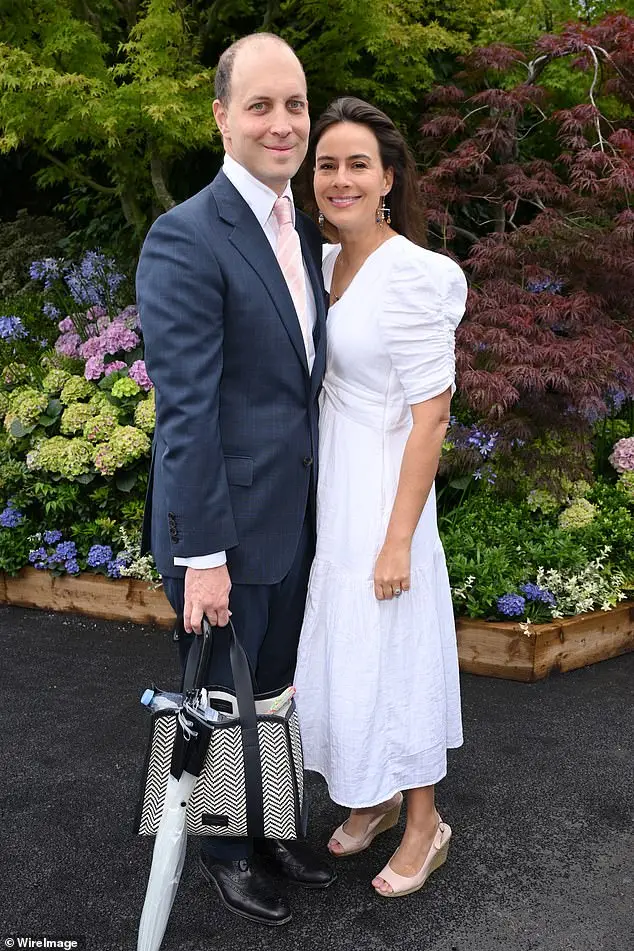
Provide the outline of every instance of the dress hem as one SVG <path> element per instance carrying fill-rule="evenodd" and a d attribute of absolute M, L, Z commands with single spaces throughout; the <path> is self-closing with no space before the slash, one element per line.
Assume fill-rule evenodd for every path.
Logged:
<path fill-rule="evenodd" d="M 395 788 L 391 787 L 391 792 L 383 793 L 377 798 L 375 798 L 371 801 L 361 801 L 355 802 L 349 801 L 342 801 L 332 792 L 328 777 L 325 771 L 307 763 L 304 764 L 307 771 L 315 772 L 324 779 L 328 787 L 329 798 L 336 804 L 344 808 L 357 809 L 374 807 L 394 797 L 397 792 L 404 792 L 409 790 L 438 784 L 447 776 L 447 768 L 435 779 L 422 782 L 410 782 L 405 785 L 399 786 Z M 455 744 L 448 744 L 446 749 L 458 749 L 463 745 L 463 741 Z"/>

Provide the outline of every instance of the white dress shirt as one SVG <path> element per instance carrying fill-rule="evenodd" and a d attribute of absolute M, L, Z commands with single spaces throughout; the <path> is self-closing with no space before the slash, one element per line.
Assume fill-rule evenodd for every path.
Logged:
<path fill-rule="evenodd" d="M 274 252 L 277 254 L 278 226 L 272 210 L 278 197 L 288 197 L 291 202 L 292 216 L 295 223 L 295 210 L 290 181 L 280 196 L 257 179 L 229 155 L 225 154 L 223 166 L 223 172 L 252 210 Z M 203 556 L 185 557 L 174 557 L 174 565 L 200 569 L 218 567 L 226 563 L 226 553 L 223 551 Z M 306 286 L 307 315 L 311 332 L 314 328 L 316 317 L 316 304 L 305 262 L 304 271 Z M 312 333 L 309 335 L 307 355 L 309 370 L 312 369 L 315 354 Z"/>

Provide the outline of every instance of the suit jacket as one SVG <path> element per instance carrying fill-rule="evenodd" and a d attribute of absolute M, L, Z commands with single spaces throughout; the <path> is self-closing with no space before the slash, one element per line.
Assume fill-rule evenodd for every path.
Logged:
<path fill-rule="evenodd" d="M 157 219 L 146 238 L 137 272 L 137 298 L 145 344 L 146 366 L 156 389 L 156 427 L 144 521 L 144 548 L 150 547 L 161 575 L 183 576 L 186 568 L 175 566 L 172 558 L 199 556 L 226 549 L 229 572 L 234 583 L 271 584 L 279 582 L 290 569 L 308 507 L 314 513 L 317 473 L 318 397 L 325 366 L 325 298 L 321 269 L 321 238 L 311 219 L 297 211 L 296 224 L 316 303 L 315 360 L 309 375 L 301 330 L 290 294 L 274 253 L 252 210 L 221 171 L 209 186 Z"/>

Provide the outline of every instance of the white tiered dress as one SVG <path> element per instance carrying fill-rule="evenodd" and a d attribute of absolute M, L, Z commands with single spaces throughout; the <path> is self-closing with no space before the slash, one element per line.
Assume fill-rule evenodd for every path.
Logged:
<path fill-rule="evenodd" d="M 411 406 L 442 393 L 454 383 L 454 332 L 463 314 L 467 287 L 461 269 L 445 256 L 418 247 L 400 235 L 388 240 L 369 256 L 343 295 L 329 310 L 327 367 L 321 407 L 316 555 L 311 572 L 295 680 L 306 767 L 324 775 L 332 800 L 344 806 L 361 808 L 385 801 L 399 790 L 434 784 L 446 774 L 446 749 L 460 747 L 462 738 L 456 635 L 445 558 L 437 530 L 435 494 L 433 487 L 414 534 L 411 552 L 411 590 L 390 601 L 377 601 L 373 587 L 374 564 L 383 543 L 397 488 L 403 452 L 412 425 Z M 340 246 L 328 248 L 324 258 L 324 279 L 328 289 Z"/>

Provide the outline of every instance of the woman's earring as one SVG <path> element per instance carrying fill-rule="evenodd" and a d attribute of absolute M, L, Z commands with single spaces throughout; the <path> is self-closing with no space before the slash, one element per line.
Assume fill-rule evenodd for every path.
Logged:
<path fill-rule="evenodd" d="M 323 236 L 325 220 L 324 214 L 320 212 L 318 216 L 318 222 L 319 228 Z"/>
<path fill-rule="evenodd" d="M 377 209 L 376 218 L 376 223 L 381 224 L 386 223 L 387 225 L 391 225 L 391 218 L 390 209 L 385 203 L 385 199 L 383 196 L 381 206 Z"/>

